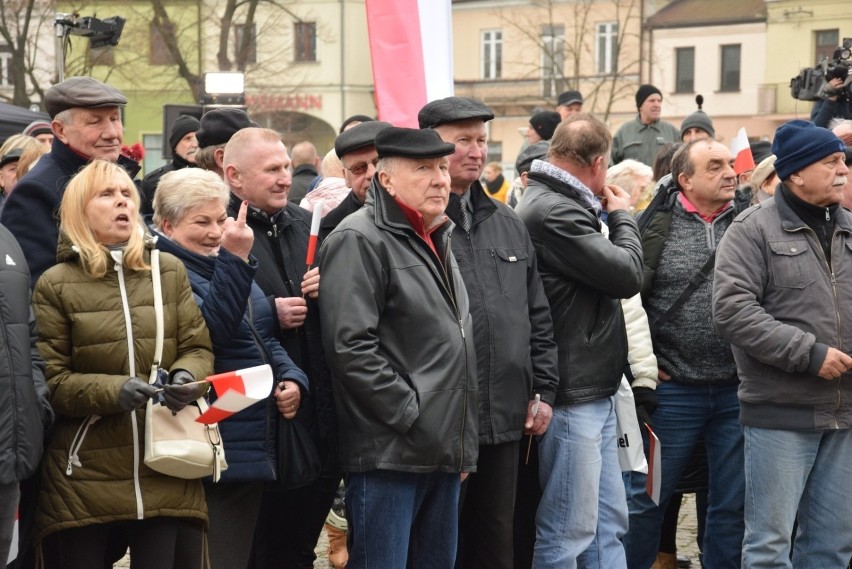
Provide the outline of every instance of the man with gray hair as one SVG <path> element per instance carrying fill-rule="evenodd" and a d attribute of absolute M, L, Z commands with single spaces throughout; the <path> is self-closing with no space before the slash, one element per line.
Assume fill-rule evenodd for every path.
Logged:
<path fill-rule="evenodd" d="M 630 201 L 631 209 L 635 206 L 639 199 L 643 190 L 653 181 L 653 169 L 649 166 L 636 160 L 630 159 L 626 159 L 620 163 L 609 167 L 607 172 L 606 183 L 610 185 L 615 185 L 620 187 L 626 191 L 630 196 Z"/>
<path fill-rule="evenodd" d="M 848 354 L 852 336 L 852 214 L 840 206 L 849 170 L 844 162 L 846 146 L 830 131 L 803 120 L 791 120 L 777 129 L 772 145 L 779 184 L 773 197 L 739 215 L 728 229 L 718 248 L 713 296 L 715 327 L 732 346 L 739 377 L 740 421 L 745 442 L 745 534 L 742 547 L 742 567 L 797 567 L 846 568 L 852 555 L 852 419 L 852 357 Z"/>
<path fill-rule="evenodd" d="M 123 132 L 120 109 L 128 102 L 122 92 L 91 77 L 72 77 L 47 89 L 44 96 L 44 105 L 52 119 L 51 126 L 55 135 L 51 148 L 18 183 L 16 190 L 6 199 L 0 220 L 15 236 L 25 254 L 31 273 L 31 286 L 41 274 L 56 263 L 56 250 L 58 239 L 58 209 L 65 187 L 76 172 L 93 159 L 102 159 L 120 163 L 133 178 L 141 168 L 138 163 L 120 154 Z"/>
<path fill-rule="evenodd" d="M 627 530 L 625 491 L 617 455 L 614 398 L 627 362 L 627 338 L 620 300 L 638 294 L 642 280 L 642 253 L 637 226 L 629 212 L 629 195 L 622 189 L 604 184 L 613 139 L 606 126 L 591 115 L 582 113 L 564 120 L 556 129 L 546 161 L 537 160 L 532 163 L 526 192 L 516 211 L 526 225 L 535 248 L 539 269 L 553 317 L 554 334 L 558 347 L 559 380 L 550 427 L 539 440 L 540 477 L 543 493 L 536 517 L 536 538 L 533 568 L 566 567 L 594 567 L 602 569 L 625 566 L 625 552 L 620 540 Z M 608 211 L 609 240 L 603 235 L 600 214 L 602 207 Z"/>

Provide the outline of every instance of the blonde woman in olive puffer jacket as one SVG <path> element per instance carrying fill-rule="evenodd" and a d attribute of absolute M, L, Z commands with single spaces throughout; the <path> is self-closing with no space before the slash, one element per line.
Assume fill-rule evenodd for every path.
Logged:
<path fill-rule="evenodd" d="M 145 402 L 154 394 L 146 379 L 154 358 L 155 330 L 153 286 L 150 265 L 150 237 L 146 240 L 138 216 L 139 196 L 131 180 L 119 166 L 98 159 L 85 168 L 68 184 L 62 201 L 58 264 L 45 272 L 36 284 L 33 299 L 40 334 L 39 349 L 47 365 L 45 373 L 56 417 L 52 439 L 45 454 L 36 523 L 37 541 L 51 540 L 46 549 L 62 552 L 61 569 L 102 566 L 106 543 L 117 528 L 127 537 L 135 568 L 204 567 L 207 514 L 201 481 L 175 478 L 153 471 L 143 464 Z M 192 295 L 183 264 L 168 254 L 161 254 L 161 274 L 165 331 L 161 367 L 169 371 L 174 386 L 166 386 L 166 400 L 188 402 L 199 395 L 197 386 L 176 386 L 176 369 L 202 380 L 212 372 L 213 359 L 208 332 Z"/>

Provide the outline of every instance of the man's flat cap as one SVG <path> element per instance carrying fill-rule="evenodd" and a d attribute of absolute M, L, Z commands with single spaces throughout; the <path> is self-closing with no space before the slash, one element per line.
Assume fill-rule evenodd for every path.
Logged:
<path fill-rule="evenodd" d="M 23 134 L 30 136 L 35 137 L 42 134 L 53 134 L 52 128 L 50 122 L 42 120 L 36 120 L 31 123 L 24 129 Z"/>
<path fill-rule="evenodd" d="M 227 143 L 236 132 L 244 128 L 260 126 L 250 119 L 245 110 L 234 108 L 217 108 L 203 114 L 200 120 L 200 126 L 196 133 L 196 137 L 199 149 L 211 146 Z"/>
<path fill-rule="evenodd" d="M 47 113 L 53 118 L 62 111 L 73 108 L 91 108 L 114 107 L 122 106 L 127 104 L 127 99 L 120 90 L 88 76 L 77 76 L 68 79 L 49 88 L 44 94 L 44 103 Z"/>
<path fill-rule="evenodd" d="M 335 140 L 334 145 L 335 152 L 338 158 L 342 158 L 345 154 L 374 145 L 374 141 L 378 133 L 387 128 L 392 126 L 389 122 L 371 120 L 367 122 L 363 122 L 340 133 Z"/>
<path fill-rule="evenodd" d="M 444 142 L 435 130 L 425 129 L 414 129 L 394 127 L 389 127 L 379 132 L 375 137 L 374 142 L 379 158 L 396 157 L 412 158 L 416 159 L 423 158 L 436 158 L 452 154 L 455 150 L 455 144 Z"/>
<path fill-rule="evenodd" d="M 516 160 L 515 166 L 517 175 L 530 171 L 533 160 L 545 160 L 550 147 L 550 140 L 543 140 L 530 145 L 519 154 Z"/>
<path fill-rule="evenodd" d="M 484 121 L 491 121 L 494 117 L 493 111 L 483 103 L 476 99 L 451 96 L 427 103 L 418 113 L 418 120 L 420 128 L 433 128 L 443 124 L 467 120 L 480 119 Z"/>
<path fill-rule="evenodd" d="M 561 93 L 558 97 L 557 102 L 557 106 L 568 106 L 572 104 L 578 103 L 582 105 L 584 101 L 582 94 L 578 91 L 574 90 L 570 90 Z"/>
<path fill-rule="evenodd" d="M 12 162 L 18 162 L 22 154 L 23 150 L 22 148 L 13 148 L 1 157 L 0 158 L 0 168 Z"/>

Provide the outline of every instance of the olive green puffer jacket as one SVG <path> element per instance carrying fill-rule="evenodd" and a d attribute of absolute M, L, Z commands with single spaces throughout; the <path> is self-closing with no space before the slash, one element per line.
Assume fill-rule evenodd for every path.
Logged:
<path fill-rule="evenodd" d="M 197 519 L 206 525 L 207 515 L 201 480 L 184 480 L 160 474 L 143 465 L 145 407 L 129 414 L 117 406 L 120 388 L 132 373 L 146 379 L 154 357 L 156 335 L 151 271 L 138 272 L 121 267 L 111 260 L 108 274 L 95 280 L 83 270 L 79 257 L 63 234 L 58 247 L 59 264 L 46 271 L 36 284 L 33 300 L 40 336 L 38 347 L 46 363 L 46 377 L 56 418 L 53 436 L 45 455 L 36 523 L 37 541 L 52 532 L 91 524 L 165 516 Z M 213 359 L 208 331 L 194 300 L 183 264 L 169 254 L 161 254 L 161 275 L 165 324 L 162 366 L 166 369 L 184 369 L 201 379 L 212 373 Z M 123 271 L 132 330 L 135 371 L 131 370 L 122 294 L 117 269 Z"/>

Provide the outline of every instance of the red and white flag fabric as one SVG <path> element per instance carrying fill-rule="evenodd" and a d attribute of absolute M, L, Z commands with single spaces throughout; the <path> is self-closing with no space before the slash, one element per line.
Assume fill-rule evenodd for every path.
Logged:
<path fill-rule="evenodd" d="M 210 404 L 209 409 L 195 420 L 205 424 L 212 424 L 224 420 L 255 403 L 269 397 L 273 388 L 273 375 L 270 365 L 263 365 L 207 377 L 206 381 L 210 382 L 218 398 Z"/>
<path fill-rule="evenodd" d="M 748 139 L 745 128 L 744 127 L 739 129 L 738 133 L 731 143 L 731 151 L 735 158 L 734 169 L 736 174 L 739 175 L 750 170 L 755 170 L 755 164 Z"/>
<path fill-rule="evenodd" d="M 320 200 L 316 205 L 312 213 L 312 220 L 309 237 L 309 241 L 306 260 L 306 263 L 309 269 L 313 265 L 315 256 L 323 207 L 322 206 L 322 202 Z"/>
<path fill-rule="evenodd" d="M 378 118 L 399 127 L 418 128 L 417 113 L 427 102 L 453 95 L 453 73 L 451 0 L 366 0 L 367 20 Z"/>
<path fill-rule="evenodd" d="M 646 422 L 644 425 L 649 434 L 648 470 L 646 484 L 646 492 L 655 504 L 659 505 L 660 500 L 661 480 L 661 456 L 659 439 L 649 425 Z"/>

